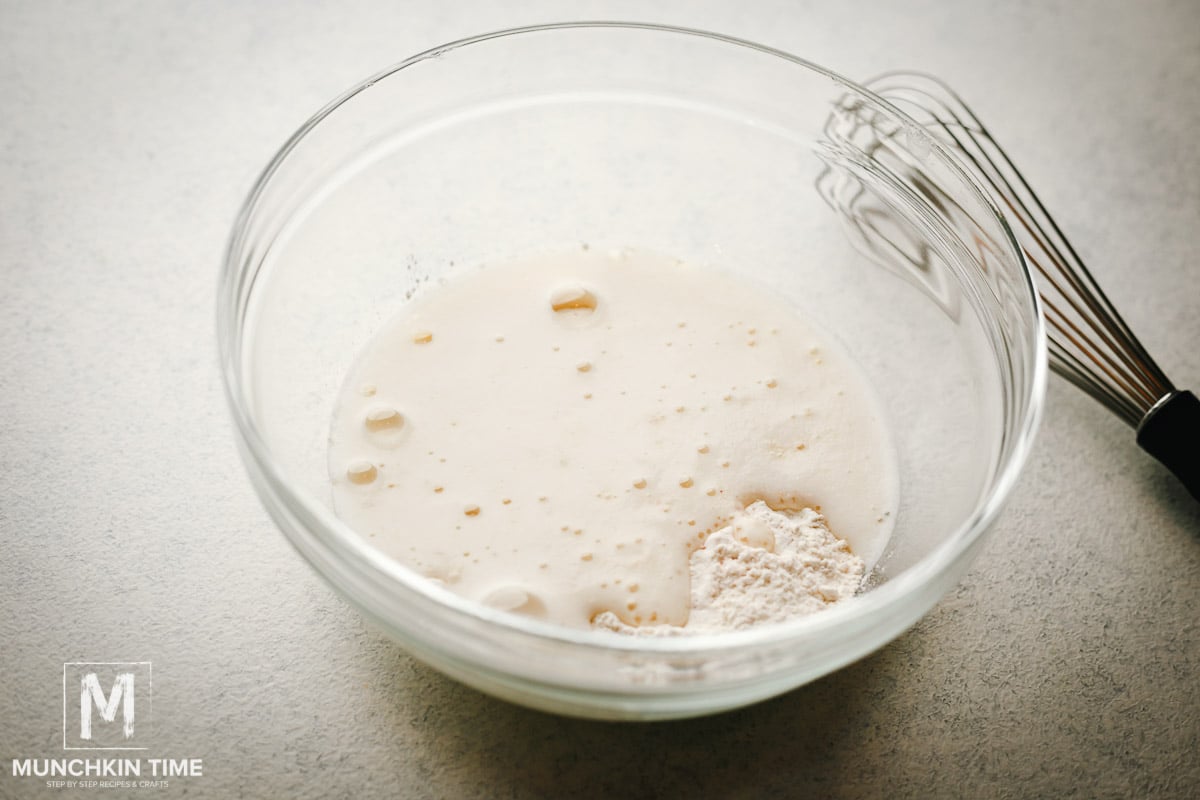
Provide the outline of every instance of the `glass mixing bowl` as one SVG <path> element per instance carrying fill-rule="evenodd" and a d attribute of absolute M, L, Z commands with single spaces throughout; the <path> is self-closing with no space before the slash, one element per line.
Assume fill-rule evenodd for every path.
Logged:
<path fill-rule="evenodd" d="M 556 712 L 590 717 L 647 719 L 691 716 L 740 706 L 789 690 L 862 657 L 906 630 L 952 586 L 975 556 L 1029 449 L 1044 394 L 1045 356 L 1039 304 L 1023 258 L 1000 212 L 967 172 L 912 121 L 878 97 L 829 71 L 783 52 L 713 34 L 647 25 L 586 23 L 534 27 L 486 35 L 433 49 L 370 78 L 321 110 L 290 139 L 262 174 L 234 227 L 219 291 L 219 336 L 224 375 L 245 464 L 266 507 L 295 547 L 337 590 L 414 655 L 450 676 L 505 699 Z M 783 297 L 842 343 L 876 388 L 889 419 L 899 464 L 901 500 L 890 542 L 859 597 L 795 622 L 712 636 L 638 639 L 570 630 L 482 607 L 441 589 L 378 551 L 334 516 L 327 462 L 329 421 L 340 384 L 363 344 L 413 296 L 462 269 L 581 244 L 652 249 L 739 275 Z"/>

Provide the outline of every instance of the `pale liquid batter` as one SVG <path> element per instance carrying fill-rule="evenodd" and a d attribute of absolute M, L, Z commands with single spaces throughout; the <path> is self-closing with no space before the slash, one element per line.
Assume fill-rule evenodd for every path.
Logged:
<path fill-rule="evenodd" d="M 764 291 L 714 271 L 639 251 L 600 253 L 581 250 L 488 266 L 419 295 L 368 344 L 347 377 L 332 420 L 330 462 L 336 513 L 384 552 L 457 593 L 497 608 L 581 629 L 607 611 L 627 625 L 686 625 L 689 612 L 689 557 L 710 536 L 757 499 L 778 511 L 813 507 L 869 566 L 885 545 L 896 503 L 895 459 L 880 410 L 856 366 L 801 315 Z"/>

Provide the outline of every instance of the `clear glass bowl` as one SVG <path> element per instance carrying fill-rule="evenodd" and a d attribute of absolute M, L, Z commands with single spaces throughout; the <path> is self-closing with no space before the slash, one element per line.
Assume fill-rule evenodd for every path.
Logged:
<path fill-rule="evenodd" d="M 289 140 L 259 179 L 233 230 L 219 294 L 219 335 L 225 380 L 245 463 L 262 500 L 291 542 L 332 585 L 415 656 L 469 685 L 528 706 L 589 717 L 652 719 L 696 715 L 740 706 L 789 690 L 866 655 L 907 629 L 953 585 L 972 560 L 1028 452 L 1043 398 L 1045 358 L 1040 310 L 1026 266 L 1001 214 L 970 175 L 908 118 L 869 92 L 831 72 L 785 53 L 718 35 L 646 25 L 589 23 L 535 27 L 476 37 L 420 54 L 364 82 L 321 110 Z M 637 639 L 570 630 L 484 608 L 437 587 L 372 548 L 333 514 L 326 458 L 329 420 L 340 383 L 363 344 L 415 293 L 461 269 L 579 244 L 647 248 L 742 275 L 784 297 L 842 342 L 874 384 L 889 415 L 899 462 L 902 498 L 892 539 L 861 595 L 821 613 L 786 624 L 715 636 Z"/>

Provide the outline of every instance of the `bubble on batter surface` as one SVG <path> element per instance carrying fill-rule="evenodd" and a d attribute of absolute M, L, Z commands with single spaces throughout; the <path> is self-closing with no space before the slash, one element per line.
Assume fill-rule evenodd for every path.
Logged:
<path fill-rule="evenodd" d="M 348 465 L 346 471 L 347 478 L 353 483 L 361 485 L 365 485 L 373 483 L 376 479 L 378 475 L 378 471 L 374 464 L 367 461 L 355 461 Z"/>

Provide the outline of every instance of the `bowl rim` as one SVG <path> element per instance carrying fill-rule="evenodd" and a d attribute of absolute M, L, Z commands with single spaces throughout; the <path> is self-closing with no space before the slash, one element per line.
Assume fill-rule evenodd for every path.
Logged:
<path fill-rule="evenodd" d="M 595 20 L 560 22 L 507 28 L 451 41 L 416 54 L 367 77 L 326 104 L 289 137 L 258 176 L 236 218 L 223 258 L 217 298 L 217 329 L 221 370 L 226 398 L 235 421 L 243 458 L 249 458 L 274 493 L 290 508 L 299 508 L 322 527 L 308 530 L 326 549 L 349 561 L 352 568 L 418 593 L 450 612 L 536 639 L 576 648 L 625 652 L 647 656 L 712 654 L 797 641 L 858 620 L 875 617 L 904 596 L 911 595 L 953 566 L 991 526 L 1009 495 L 1029 455 L 1043 411 L 1048 368 L 1045 326 L 1042 305 L 1026 256 L 1001 209 L 984 186 L 956 156 L 933 137 L 927 137 L 930 148 L 976 194 L 998 224 L 1020 268 L 1024 297 L 1033 305 L 1033 356 L 1026 368 L 1025 410 L 1013 428 L 1014 444 L 970 514 L 924 557 L 881 585 L 821 612 L 786 622 L 721 633 L 665 637 L 641 637 L 570 628 L 494 610 L 435 585 L 372 546 L 324 505 L 292 485 L 261 435 L 249 409 L 242 377 L 242 331 L 237 327 L 241 279 L 240 256 L 251 219 L 277 171 L 307 134 L 349 100 L 382 80 L 419 63 L 470 45 L 505 37 L 585 29 L 630 30 L 704 38 L 725 46 L 745 48 L 778 58 L 825 77 L 872 100 L 919 131 L 924 129 L 910 115 L 863 85 L 808 60 L 776 48 L 708 30 L 644 22 Z M 309 555 L 299 548 L 285 529 L 288 540 L 339 593 L 347 593 Z"/>

